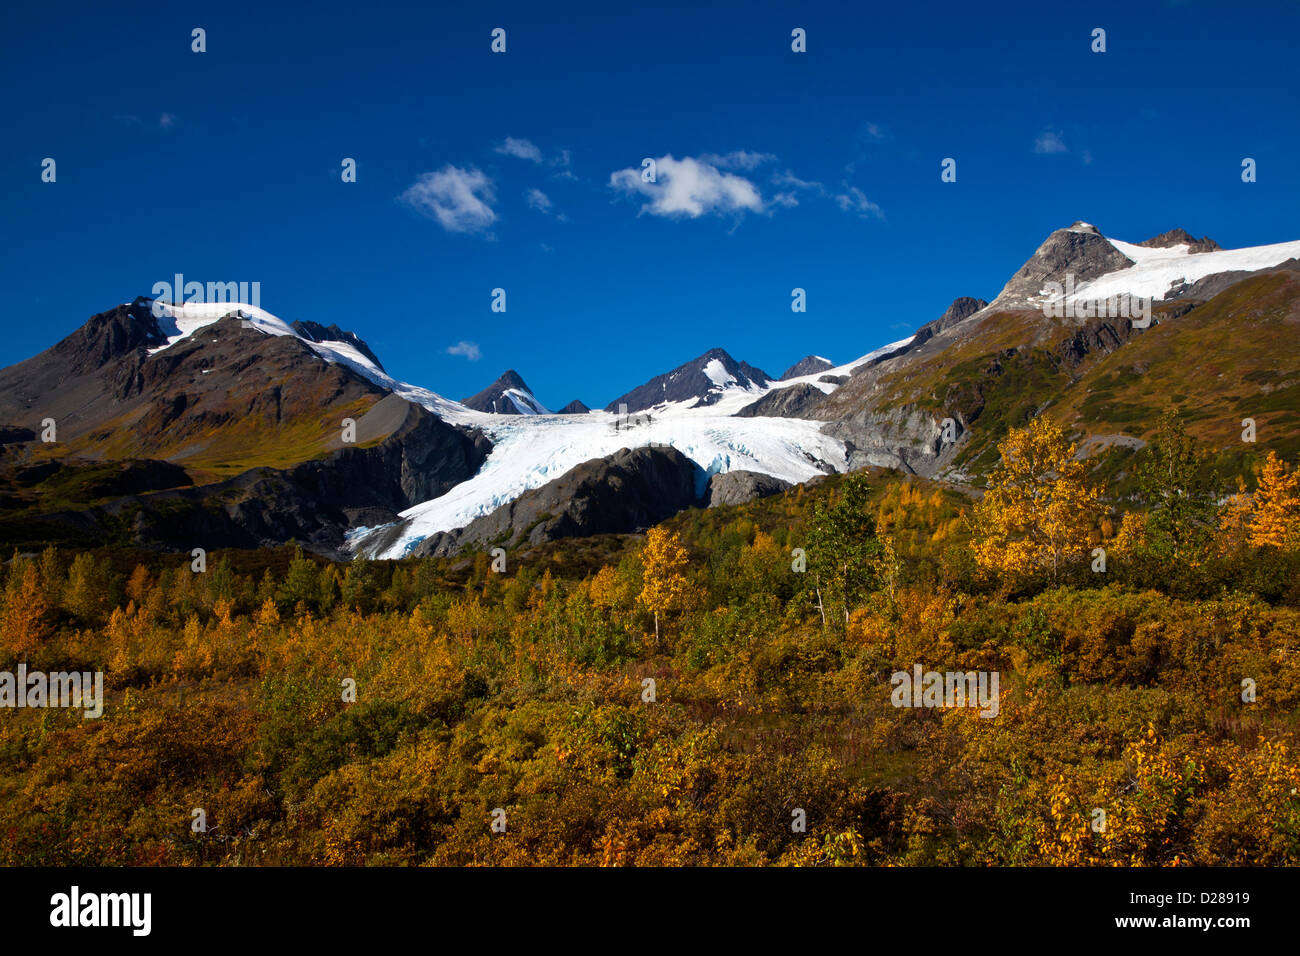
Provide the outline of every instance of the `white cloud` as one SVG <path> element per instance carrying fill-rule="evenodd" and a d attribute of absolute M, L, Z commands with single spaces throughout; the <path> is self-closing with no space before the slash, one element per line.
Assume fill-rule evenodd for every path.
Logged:
<path fill-rule="evenodd" d="M 765 211 L 765 204 L 757 187 L 745 177 L 722 171 L 714 165 L 701 159 L 686 157 L 678 160 L 670 154 L 656 159 L 656 182 L 644 182 L 641 168 L 628 168 L 611 173 L 609 186 L 631 195 L 640 195 L 647 200 L 641 210 L 658 216 L 695 218 L 709 214 L 742 214 L 746 211 L 761 213 Z"/>
<path fill-rule="evenodd" d="M 446 349 L 446 354 L 457 356 L 462 356 L 471 361 L 478 361 L 481 357 L 481 349 L 477 343 L 462 340 L 454 345 L 450 346 Z"/>
<path fill-rule="evenodd" d="M 819 181 L 802 179 L 789 169 L 775 171 L 766 180 L 775 188 L 769 198 L 764 198 L 755 182 L 739 174 L 725 171 L 721 167 L 752 169 L 778 160 L 774 155 L 743 150 L 723 155 L 705 153 L 696 158 L 684 157 L 679 161 L 669 154 L 656 160 L 656 182 L 648 183 L 643 180 L 641 168 L 628 168 L 611 173 L 610 186 L 629 195 L 640 195 L 648 200 L 641 210 L 658 216 L 695 218 L 708 214 L 769 213 L 774 210 L 798 207 L 807 196 L 834 202 L 841 211 L 862 217 L 884 220 L 883 210 L 860 189 L 843 182 L 839 192 L 833 192 Z"/>
<path fill-rule="evenodd" d="M 842 211 L 854 213 L 863 218 L 884 219 L 883 211 L 879 205 L 872 201 L 857 187 L 847 187 L 847 193 L 838 194 L 834 198 Z"/>
<path fill-rule="evenodd" d="M 491 206 L 496 197 L 493 181 L 477 168 L 463 169 L 449 164 L 439 171 L 424 174 L 400 196 L 402 200 L 423 214 L 435 219 L 448 231 L 466 233 L 486 231 L 497 218 Z"/>
<path fill-rule="evenodd" d="M 174 126 L 176 119 L 175 115 L 164 111 L 160 116 L 158 123 L 159 127 L 163 129 L 168 129 Z"/>
<path fill-rule="evenodd" d="M 1069 152 L 1059 131 L 1046 129 L 1040 133 L 1035 142 L 1033 152 L 1037 154 L 1055 154 Z"/>
<path fill-rule="evenodd" d="M 550 166 L 556 169 L 556 172 L 552 174 L 555 179 L 576 180 L 579 178 L 571 171 L 571 154 L 569 149 L 561 149 L 548 161 Z"/>
<path fill-rule="evenodd" d="M 840 182 L 843 192 L 833 193 L 821 182 L 802 179 L 789 170 L 773 175 L 771 180 L 774 185 L 785 187 L 787 191 L 776 195 L 773 199 L 773 205 L 798 206 L 798 194 L 801 190 L 816 197 L 834 201 L 841 211 L 865 218 L 884 220 L 884 213 L 880 206 L 866 196 L 861 189 L 851 186 L 845 181 Z"/>
<path fill-rule="evenodd" d="M 550 212 L 552 208 L 552 203 L 549 197 L 539 189 L 531 188 L 524 193 L 528 206 L 542 213 Z"/>
<path fill-rule="evenodd" d="M 770 178 L 773 185 L 790 187 L 797 190 L 799 189 L 808 190 L 824 195 L 826 189 L 820 182 L 803 180 L 797 176 L 789 169 L 783 172 L 775 174 Z"/>
<path fill-rule="evenodd" d="M 540 164 L 544 161 L 541 150 L 528 139 L 507 137 L 503 143 L 496 147 L 495 152 Z"/>

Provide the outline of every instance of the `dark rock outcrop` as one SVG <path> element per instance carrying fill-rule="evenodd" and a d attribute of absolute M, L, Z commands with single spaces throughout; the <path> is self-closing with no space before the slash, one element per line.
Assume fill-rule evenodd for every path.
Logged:
<path fill-rule="evenodd" d="M 804 414 L 825 398 L 825 393 L 813 385 L 801 382 L 790 386 L 773 390 L 759 399 L 735 413 L 735 417 L 776 417 L 799 418 L 814 417 Z"/>
<path fill-rule="evenodd" d="M 1203 237 L 1198 240 L 1181 228 L 1177 228 L 1136 244 L 1148 248 L 1168 248 L 1184 244 L 1189 245 L 1189 253 L 1194 254 L 1216 251 L 1221 249 L 1217 242 L 1207 237 Z"/>
<path fill-rule="evenodd" d="M 0 446 L 12 444 L 18 444 L 35 440 L 36 432 L 29 428 L 18 426 L 0 426 Z"/>
<path fill-rule="evenodd" d="M 740 470 L 714 475 L 709 484 L 708 508 L 723 505 L 735 505 L 782 492 L 792 487 L 791 483 L 770 475 L 749 471 Z"/>
<path fill-rule="evenodd" d="M 586 414 L 592 410 L 579 400 L 574 399 L 558 410 L 558 414 Z"/>
<path fill-rule="evenodd" d="M 926 332 L 932 335 L 945 331 L 968 318 L 990 304 L 985 300 L 968 296 L 962 296 L 955 299 L 949 306 L 941 317 L 921 327 L 917 333 Z"/>
<path fill-rule="evenodd" d="M 642 447 L 620 450 L 613 455 L 584 462 L 563 475 L 455 531 L 434 535 L 418 544 L 413 554 L 451 555 L 469 547 L 513 547 L 524 544 L 537 544 L 562 538 L 637 531 L 655 525 L 682 510 L 700 503 L 704 474 L 692 461 L 672 447 Z"/>
<path fill-rule="evenodd" d="M 152 301 L 141 297 L 132 302 L 93 316 L 80 328 L 57 343 L 50 351 L 66 359 L 68 371 L 75 375 L 83 375 L 97 370 L 113 359 L 126 355 L 143 347 L 156 347 L 165 343 L 166 339 L 157 320 L 152 313 Z"/>

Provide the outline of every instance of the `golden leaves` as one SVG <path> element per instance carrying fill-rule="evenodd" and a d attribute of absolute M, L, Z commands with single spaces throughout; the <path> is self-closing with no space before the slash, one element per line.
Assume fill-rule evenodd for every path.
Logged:
<path fill-rule="evenodd" d="M 1013 430 L 999 446 L 1002 461 L 990 477 L 990 487 L 974 510 L 973 523 L 976 534 L 971 546 L 977 563 L 985 569 L 1015 575 L 1048 569 L 1055 575 L 1062 565 L 1082 558 L 1090 548 L 1098 489 L 1087 483 L 1084 463 L 1075 459 L 1075 445 L 1066 443 L 1062 429 L 1045 416 L 1034 419 L 1027 428 Z"/>

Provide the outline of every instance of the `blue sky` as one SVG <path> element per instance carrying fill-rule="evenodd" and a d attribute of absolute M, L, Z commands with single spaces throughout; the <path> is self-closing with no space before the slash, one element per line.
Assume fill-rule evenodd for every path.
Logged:
<path fill-rule="evenodd" d="M 552 408 L 578 397 L 594 407 L 715 345 L 775 375 L 808 352 L 845 362 L 934 318 L 959 294 L 990 298 L 1050 231 L 1082 218 L 1129 242 L 1179 226 L 1232 247 L 1300 239 L 1300 132 L 1295 121 L 1300 3 L 1185 3 L 983 4 L 738 3 L 397 5 L 365 4 L 25 4 L 6 12 L 6 54 L 1 58 L 0 281 L 5 297 L 0 363 L 10 364 L 50 346 L 89 317 L 182 272 L 189 280 L 261 282 L 261 306 L 284 318 L 336 322 L 369 341 L 392 374 L 459 399 L 513 366 Z M 641 187 L 642 158 L 661 159 L 659 182 Z M 790 312 L 792 288 L 807 289 L 808 313 Z M 1242 158 L 1258 161 L 1258 182 L 1241 183 Z M 191 28 L 206 29 L 207 53 L 191 53 Z M 943 158 L 957 159 L 957 183 L 939 181 Z M 341 183 L 342 158 L 357 159 L 357 182 Z M 791 52 L 793 28 L 807 30 L 807 53 Z M 1107 30 L 1105 54 L 1090 52 L 1093 28 Z M 506 289 L 506 314 L 490 311 L 493 288 Z M 490 52 L 493 28 L 506 29 L 506 53 Z M 40 182 L 44 157 L 56 159 L 57 182 Z"/>

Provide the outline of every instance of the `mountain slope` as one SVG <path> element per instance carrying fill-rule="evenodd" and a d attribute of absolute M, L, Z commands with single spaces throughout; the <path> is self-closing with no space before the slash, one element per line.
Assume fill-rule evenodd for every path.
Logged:
<path fill-rule="evenodd" d="M 85 465 L 69 457 L 40 467 L 53 467 L 34 488 L 48 493 L 25 500 L 10 492 L 0 518 L 0 541 L 15 547 L 36 548 L 51 543 L 79 546 L 110 544 L 187 551 L 195 546 L 256 548 L 296 541 L 332 557 L 342 557 L 345 534 L 357 524 L 394 522 L 403 508 L 443 493 L 476 472 L 491 447 L 483 438 L 448 425 L 419 406 L 389 395 L 375 411 L 397 418 L 399 425 L 385 440 L 367 447 L 347 446 L 321 458 L 283 469 L 256 467 L 223 481 L 199 486 L 188 484 L 184 470 L 160 461 Z M 17 484 L 29 483 L 19 471 Z"/>
<path fill-rule="evenodd" d="M 1186 303 L 1120 349 L 1101 356 L 1056 395 L 1049 413 L 1067 425 L 1088 434 L 1147 435 L 1164 409 L 1179 408 L 1189 432 L 1218 448 L 1241 449 L 1242 418 L 1254 419 L 1260 440 L 1290 459 L 1300 454 L 1300 365 L 1295 358 L 1295 344 L 1300 341 L 1300 261 L 1258 272 L 1190 308 Z"/>
<path fill-rule="evenodd" d="M 355 509 L 370 508 L 394 521 L 399 510 L 441 494 L 476 471 L 492 446 L 479 432 L 449 424 L 376 383 L 386 377 L 359 337 L 306 322 L 298 330 L 257 308 L 235 305 L 152 309 L 150 301 L 140 299 L 97 315 L 45 352 L 0 372 L 0 419 L 7 439 L 0 454 L 0 535 L 6 541 L 39 544 L 43 527 L 50 541 L 101 541 L 190 548 L 199 529 L 217 541 L 263 544 L 296 538 L 336 551 Z M 46 419 L 54 419 L 56 442 L 38 441 Z"/>
<path fill-rule="evenodd" d="M 34 428 L 46 418 L 55 419 L 57 442 L 33 451 L 43 455 L 73 455 L 93 459 L 153 458 L 181 462 L 198 476 L 223 477 L 260 464 L 281 467 L 316 457 L 342 446 L 342 419 L 361 419 L 387 392 L 346 365 L 329 362 L 316 347 L 292 334 L 267 334 L 234 313 L 182 334 L 155 319 L 146 302 L 138 301 L 92 317 L 82 328 L 43 353 L 0 372 L 0 422 Z M 360 442 L 379 440 L 387 433 L 358 435 Z"/>
<path fill-rule="evenodd" d="M 831 420 L 826 431 L 845 442 L 850 466 L 873 464 L 956 478 L 986 470 L 996 461 L 995 444 L 1008 430 L 1054 408 L 1097 363 L 1125 363 L 1146 335 L 1166 343 L 1166 354 L 1178 354 L 1168 343 L 1195 340 L 1189 318 L 1222 308 L 1223 296 L 1259 278 L 1300 251 L 1300 243 L 1192 253 L 1188 243 L 1150 247 L 1107 239 L 1083 223 L 1049 236 L 993 303 L 973 313 L 888 359 L 860 369 L 848 383 L 806 413 Z M 1153 326 L 1145 332 L 1126 317 L 1047 317 L 1042 309 L 1041 282 L 1062 281 L 1067 274 L 1092 276 L 1077 286 L 1072 301 L 1124 294 L 1154 295 Z M 1218 325 L 1225 342 L 1199 341 L 1213 368 L 1218 357 L 1231 353 L 1249 375 L 1280 343 L 1276 336 L 1257 336 L 1244 351 L 1261 350 L 1248 359 L 1227 326 Z M 1170 379 L 1164 399 L 1201 393 L 1205 378 L 1191 382 L 1192 369 L 1206 367 L 1205 362 L 1183 352 L 1180 366 L 1168 366 Z M 1236 414 L 1230 389 L 1207 392 L 1199 414 L 1227 421 Z M 1081 415 L 1071 423 L 1085 434 L 1104 435 L 1121 426 L 1114 415 Z M 1163 408 L 1158 394 L 1148 395 L 1142 411 L 1129 414 L 1156 419 Z M 957 441 L 943 440 L 942 420 L 952 418 Z M 1286 309 L 1294 290 L 1285 284 L 1277 308 Z M 1099 399 L 1086 406 L 1096 412 L 1106 404 Z"/>

